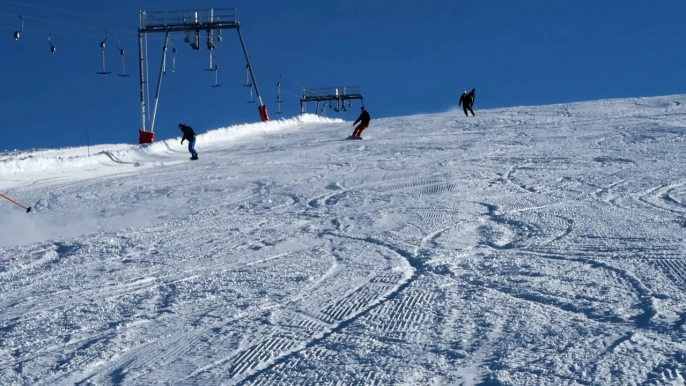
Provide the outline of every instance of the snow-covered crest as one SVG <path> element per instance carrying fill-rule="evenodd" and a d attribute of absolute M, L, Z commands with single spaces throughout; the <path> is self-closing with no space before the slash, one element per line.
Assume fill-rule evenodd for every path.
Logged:
<path fill-rule="evenodd" d="M 157 162 L 175 159 L 167 156 L 184 150 L 184 146 L 179 144 L 177 139 L 157 141 L 151 145 L 134 146 L 127 144 L 86 146 L 72 148 L 6 152 L 0 154 L 0 176 L 24 173 L 42 173 L 49 171 L 84 168 L 95 166 L 113 166 L 138 162 Z M 301 127 L 306 124 L 342 122 L 338 120 L 309 114 L 288 119 L 277 120 L 266 122 L 237 125 L 210 131 L 198 135 L 198 146 L 204 145 L 215 146 L 223 143 L 270 133 Z"/>

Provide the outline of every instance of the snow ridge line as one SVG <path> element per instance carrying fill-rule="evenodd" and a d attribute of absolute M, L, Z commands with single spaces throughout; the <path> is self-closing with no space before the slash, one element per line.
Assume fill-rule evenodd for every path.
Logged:
<path fill-rule="evenodd" d="M 135 145 L 129 144 L 108 144 L 85 147 L 78 147 L 55 149 L 34 150 L 23 152 L 10 152 L 0 153 L 0 175 L 8 175 L 49 170 L 54 170 L 117 164 L 134 164 L 140 161 L 156 161 L 165 160 L 163 156 L 175 155 L 186 151 L 185 146 L 181 145 L 178 137 L 156 142 L 152 144 Z M 292 118 L 265 122 L 243 124 L 214 129 L 197 135 L 198 145 L 209 147 L 216 143 L 224 143 L 233 141 L 237 139 L 276 132 L 304 125 L 342 123 L 342 120 L 323 117 L 311 114 L 307 114 Z"/>

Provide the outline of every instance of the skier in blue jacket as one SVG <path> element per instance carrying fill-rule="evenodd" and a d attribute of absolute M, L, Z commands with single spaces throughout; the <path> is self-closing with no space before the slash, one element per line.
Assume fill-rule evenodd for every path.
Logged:
<path fill-rule="evenodd" d="M 178 127 L 183 132 L 183 136 L 181 142 L 182 145 L 185 139 L 188 141 L 188 149 L 192 156 L 190 159 L 193 160 L 198 160 L 198 153 L 195 151 L 196 135 L 191 127 L 184 124 L 179 124 Z"/>

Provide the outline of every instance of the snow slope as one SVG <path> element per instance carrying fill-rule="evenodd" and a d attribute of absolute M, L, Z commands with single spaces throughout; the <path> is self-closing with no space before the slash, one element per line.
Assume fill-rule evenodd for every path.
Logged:
<path fill-rule="evenodd" d="M 352 124 L 312 116 L 210 131 L 198 138 L 199 162 L 188 162 L 188 152 L 175 139 L 148 146 L 117 145 L 82 148 L 0 154 L 0 191 L 36 210 L 29 216 L 5 200 L 0 203 L 0 385 L 136 385 L 149 384 L 305 385 L 682 385 L 686 376 L 686 259 L 686 179 L 685 175 L 686 95 L 479 111 L 474 119 L 459 112 L 374 120 L 361 141 L 347 141 Z"/>

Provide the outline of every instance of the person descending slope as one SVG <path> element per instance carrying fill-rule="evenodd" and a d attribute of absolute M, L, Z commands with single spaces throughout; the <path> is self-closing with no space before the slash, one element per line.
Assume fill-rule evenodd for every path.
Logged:
<path fill-rule="evenodd" d="M 464 90 L 458 104 L 459 107 L 461 105 L 466 116 L 469 116 L 468 111 L 472 112 L 472 116 L 475 116 L 473 109 L 475 98 L 475 94 L 476 92 L 474 88 L 468 93 Z"/>
<path fill-rule="evenodd" d="M 188 149 L 192 156 L 190 159 L 193 160 L 198 160 L 198 154 L 195 150 L 196 136 L 192 128 L 184 124 L 179 124 L 178 127 L 183 132 L 183 136 L 181 142 L 182 145 L 185 139 L 188 141 Z"/>
<path fill-rule="evenodd" d="M 353 124 L 354 127 L 360 121 L 360 125 L 355 128 L 353 133 L 350 138 L 353 139 L 362 139 L 361 134 L 369 125 L 371 119 L 369 114 L 366 110 L 364 106 L 361 109 L 361 114 Z"/>

